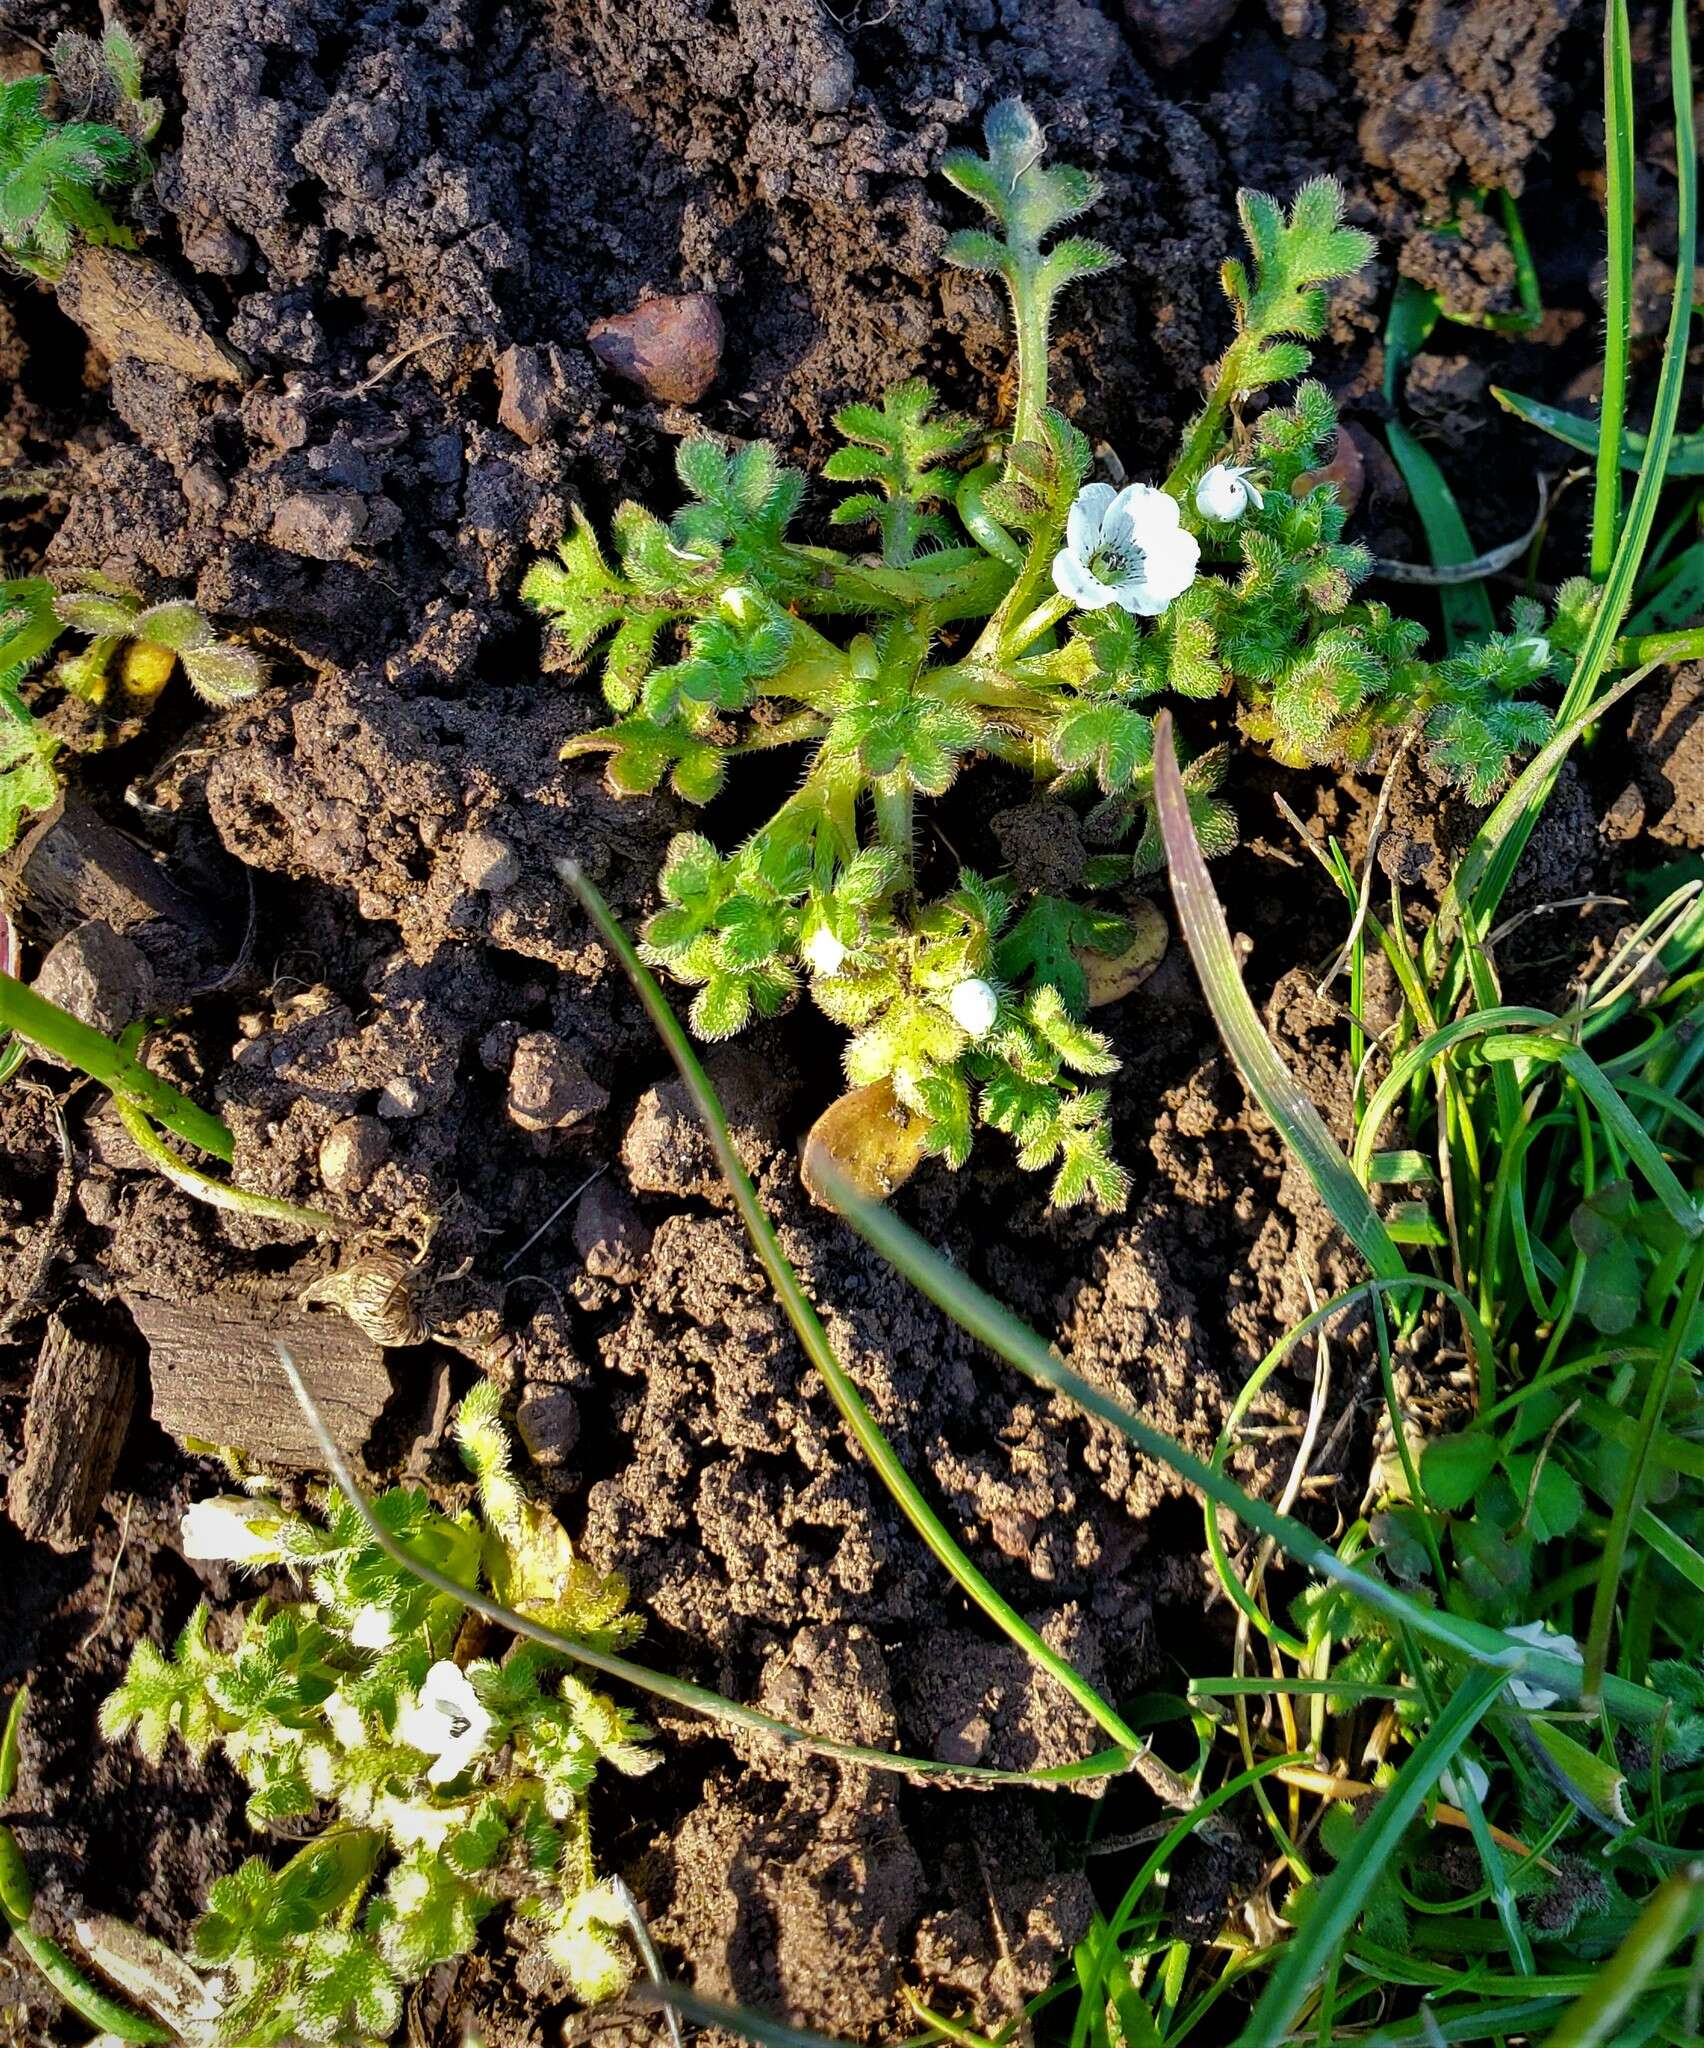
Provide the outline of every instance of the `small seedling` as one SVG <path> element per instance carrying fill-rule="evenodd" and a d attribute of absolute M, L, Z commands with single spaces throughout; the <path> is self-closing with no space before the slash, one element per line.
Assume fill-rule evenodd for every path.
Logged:
<path fill-rule="evenodd" d="M 67 629 L 90 637 L 87 649 L 61 660 L 44 681 L 87 701 L 116 719 L 145 717 L 179 665 L 198 696 L 220 709 L 254 695 L 265 679 L 265 664 L 253 650 L 221 638 L 194 605 L 179 599 L 149 605 L 104 578 L 86 574 L 79 589 L 59 593 L 46 577 L 29 577 L 0 582 L 0 853 L 14 842 L 27 812 L 49 809 L 59 793 L 54 761 L 62 745 L 27 705 L 20 688 L 49 656 Z"/>
<path fill-rule="evenodd" d="M 787 795 L 774 816 L 730 855 L 696 832 L 676 837 L 644 937 L 647 957 L 693 988 L 692 1027 L 715 1040 L 795 1002 L 802 986 L 852 1034 L 845 1071 L 865 1107 L 891 1101 L 912 1125 L 905 1151 L 964 1164 L 978 1122 L 1010 1133 L 1024 1167 L 1051 1171 L 1053 1200 L 1121 1203 L 1129 1181 L 1111 1155 L 1104 1081 L 1118 1063 L 1087 1017 L 1090 961 L 1129 950 L 1132 891 L 1162 865 L 1153 814 L 1153 699 L 1232 697 L 1244 732 L 1289 764 L 1359 761 L 1392 729 L 1416 725 L 1435 765 L 1484 798 L 1549 725 L 1531 694 L 1552 666 L 1536 614 L 1444 664 L 1422 659 L 1425 629 L 1355 595 L 1373 561 L 1348 542 L 1334 488 L 1307 483 L 1337 428 L 1330 396 L 1311 381 L 1246 425 L 1240 411 L 1250 395 L 1302 377 L 1326 318 L 1326 286 L 1369 260 L 1371 241 L 1342 222 L 1341 194 L 1326 179 L 1305 185 L 1288 210 L 1252 192 L 1240 200 L 1251 256 L 1222 273 L 1238 329 L 1164 486 L 1093 482 L 1089 443 L 1048 401 L 1048 331 L 1060 291 L 1114 267 L 1113 251 L 1064 229 L 1098 198 L 1092 175 L 1045 161 L 1041 129 L 1021 102 L 1004 101 L 986 119 L 986 155 L 954 150 L 942 170 L 991 220 L 949 238 L 947 261 L 1001 279 L 1014 309 L 1018 394 L 1009 438 L 935 409 L 935 393 L 916 378 L 837 415 L 849 445 L 828 459 L 826 477 L 856 486 L 832 522 L 873 529 L 880 552 L 864 557 L 790 538 L 806 482 L 769 447 L 686 442 L 676 465 L 690 501 L 667 522 L 630 502 L 612 520 L 613 559 L 584 519 L 523 587 L 580 662 L 598 656 L 613 723 L 570 741 L 565 755 L 604 754 L 612 790 L 710 802 L 736 759 L 785 751 Z M 973 761 L 1008 762 L 1084 808 L 1087 904 L 964 870 L 931 898 L 916 846 L 917 799 L 943 797 Z M 1213 853 L 1235 843 L 1235 818 L 1218 793 L 1228 758 L 1217 748 L 1190 763 L 1187 786 L 1197 831 Z"/>
<path fill-rule="evenodd" d="M 161 116 L 160 101 L 143 98 L 140 61 L 133 42 L 114 24 L 97 44 L 80 35 L 62 35 L 53 52 L 53 77 L 38 74 L 0 84 L 0 251 L 20 269 L 50 282 L 60 275 L 78 239 L 103 246 L 134 247 L 136 238 L 99 194 L 143 182 L 151 169 L 145 146 L 157 130 Z M 88 108 L 102 102 L 115 122 L 58 118 L 52 108 L 57 93 Z"/>
<path fill-rule="evenodd" d="M 566 1658 L 523 1639 L 494 1657 L 458 1603 L 387 1558 L 352 1505 L 332 1494 L 321 1522 L 288 1515 L 269 1501 L 239 1495 L 197 1503 L 184 1518 L 185 1553 L 255 1569 L 282 1565 L 308 1582 L 301 1600 L 256 1602 L 244 1616 L 235 1650 L 215 1649 L 206 1605 L 197 1609 L 169 1657 L 143 1642 L 101 1716 L 109 1740 L 130 1735 L 155 1760 L 175 1733 L 195 1757 L 220 1748 L 250 1786 L 249 1819 L 262 1829 L 329 1812 L 332 1822 L 280 1866 L 256 1856 L 213 1885 L 189 1955 L 206 1976 L 208 2048 L 263 2048 L 295 2038 L 326 2042 L 390 2036 L 408 1984 L 474 1948 L 481 1922 L 501 1903 L 531 1925 L 584 1999 L 607 1997 L 625 1982 L 629 1967 L 616 1935 L 625 1912 L 594 1872 L 586 1797 L 600 1766 L 641 1773 L 656 1761 L 642 1727 L 566 1669 Z M 462 1403 L 454 1434 L 477 1486 L 478 1513 L 443 1514 L 417 1489 L 395 1488 L 372 1503 L 383 1525 L 415 1556 L 471 1589 L 486 1585 L 514 1611 L 603 1650 L 620 1647 L 639 1631 L 620 1578 L 600 1576 L 577 1557 L 563 1528 L 516 1485 L 494 1388 L 483 1383 Z"/>

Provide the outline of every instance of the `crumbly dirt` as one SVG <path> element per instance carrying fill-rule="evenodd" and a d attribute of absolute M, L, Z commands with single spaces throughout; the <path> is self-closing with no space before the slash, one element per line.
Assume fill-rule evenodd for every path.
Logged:
<path fill-rule="evenodd" d="M 1229 328 L 1215 273 L 1234 243 L 1234 191 L 1336 171 L 1383 252 L 1372 274 L 1336 297 L 1322 367 L 1366 446 L 1378 449 L 1382 312 L 1399 267 L 1473 318 L 1516 303 L 1501 215 L 1470 210 L 1442 235 L 1449 192 L 1485 182 L 1520 193 L 1551 312 L 1529 341 L 1455 326 L 1414 391 L 1415 418 L 1472 483 L 1476 534 L 1487 546 L 1525 528 L 1539 451 L 1483 400 L 1487 378 L 1556 398 L 1589 396 L 1596 222 L 1592 21 L 1576 0 L 1272 0 L 1204 7 L 1184 60 L 1163 72 L 1140 24 L 1088 0 L 632 0 L 624 6 L 445 0 L 154 0 L 122 9 L 167 105 L 149 246 L 253 371 L 233 387 L 94 353 L 48 291 L 8 283 L 0 307 L 0 462 L 52 471 L 37 497 L 0 500 L 8 565 L 102 571 L 154 597 L 181 592 L 273 657 L 264 695 L 222 718 L 173 698 L 126 749 L 83 754 L 78 779 L 209 906 L 229 964 L 167 1051 L 232 1123 L 245 1185 L 329 1206 L 422 1255 L 435 1343 L 397 1358 L 425 1403 L 492 1370 L 533 1425 L 538 1478 L 598 1563 L 630 1576 L 654 1661 L 836 1735 L 969 1764 L 1057 1764 L 1096 1744 L 1086 1720 L 974 1618 L 860 1461 L 776 1306 L 639 1007 L 553 876 L 571 854 L 631 920 L 685 811 L 671 799 L 619 804 L 560 745 L 602 716 L 515 601 L 520 571 L 584 507 L 668 490 L 674 445 L 694 427 L 821 457 L 835 406 L 923 369 L 960 405 L 999 404 L 1009 351 L 995 292 L 938 261 L 962 209 L 931 168 L 1001 94 L 1028 94 L 1059 152 L 1106 182 L 1094 223 L 1125 265 L 1061 313 L 1057 399 L 1137 477 L 1159 469 Z M 1123 1865 L 1083 1863 L 1080 1799 L 931 1791 L 726 1740 L 671 1715 L 656 1776 L 598 1799 L 602 1853 L 631 1883 L 669 1965 L 703 1989 L 858 2038 L 910 2028 L 903 1990 L 992 2024 L 1041 1987 Z M 835 1034 L 802 1010 L 715 1058 L 738 1140 L 846 1364 L 902 1456 L 998 1587 L 1116 1699 L 1221 1658 L 1229 1621 L 1204 1572 L 1199 1508 L 1122 1439 L 1016 1383 L 802 1197 L 794 1148 L 838 1083 Z M 1136 997 L 1103 1016 L 1122 1057 L 1116 1140 L 1136 1182 L 1124 1215 L 1053 1215 L 992 1139 L 959 1177 L 927 1172 L 904 1197 L 912 1220 L 1107 1388 L 1204 1453 L 1238 1387 L 1280 1329 L 1351 1272 L 1316 1200 L 1241 1093 L 1178 946 Z M 138 1419 L 93 1549 L 66 1561 L 7 1536 L 3 1679 L 34 1676 L 20 1834 L 52 1917 L 89 1904 L 180 1938 L 209 1877 L 254 1847 L 227 1774 L 98 1750 L 93 1715 L 131 1640 L 179 1627 L 203 1583 L 175 1550 L 176 1510 L 218 1479 Z M 66 1292 L 220 1296 L 258 1266 L 304 1285 L 327 1269 L 323 1248 L 201 1207 L 153 1177 L 74 1091 L 75 1199 L 50 1235 L 60 1149 L 44 1092 L 0 1093 L 0 1372 L 0 1462 L 12 1464 L 41 1317 Z M 1345 1111 L 1340 1016 L 1313 988 L 1339 924 L 1272 793 L 1364 858 L 1376 781 L 1283 776 L 1249 762 L 1235 788 L 1248 839 L 1220 879 L 1267 1020 L 1331 1115 Z M 1576 913 L 1542 907 L 1601 887 L 1643 847 L 1697 847 L 1704 795 L 1693 676 L 1565 779 L 1521 877 L 1512 962 L 1574 942 Z M 599 368 L 586 329 L 654 294 L 714 292 L 728 333 L 718 381 L 693 411 L 651 404 Z M 555 2037 L 570 2001 L 518 1931 L 496 1926 L 481 1957 L 420 1987 L 409 2023 L 434 2048 L 473 2028 L 496 2048 Z M 1016 779 L 991 770 L 942 826 L 973 865 L 1069 863 L 1074 849 Z M 1408 764 L 1378 859 L 1420 901 L 1474 822 Z M 16 72 L 86 7 L 3 0 L 0 63 Z M 1205 1930 L 1245 1872 L 1225 1842 L 1179 1887 L 1179 1925 Z M 1421 552 L 1401 494 L 1374 465 L 1360 534 L 1387 556 Z M 1660 247 L 1674 187 L 1659 150 L 1640 186 L 1641 234 Z M 532 404 L 505 408 L 500 357 L 534 350 Z M 1260 1419 L 1293 1427 L 1306 1384 L 1280 1374 Z M 1287 1438 L 1236 1454 L 1250 1484 L 1273 1481 Z M 657 2027 L 609 2015 L 567 2019 L 576 2040 Z M 1140 1827 L 1153 1802 L 1121 1786 L 1107 1815 Z M 755 798 L 735 794 L 709 824 L 736 833 Z M 1640 305 L 1667 288 L 1645 254 Z"/>

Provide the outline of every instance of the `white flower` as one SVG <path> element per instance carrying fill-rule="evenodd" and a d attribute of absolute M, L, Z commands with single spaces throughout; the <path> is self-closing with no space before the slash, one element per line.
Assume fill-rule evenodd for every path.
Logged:
<path fill-rule="evenodd" d="M 1536 1621 L 1507 1628 L 1505 1634 L 1583 1666 L 1584 1660 L 1576 1641 L 1571 1635 L 1552 1631 L 1542 1622 Z M 1530 1710 L 1542 1710 L 1554 1704 L 1560 1695 L 1546 1687 L 1516 1678 L 1511 1680 L 1508 1691 L 1515 1704 Z"/>
<path fill-rule="evenodd" d="M 813 972 L 828 977 L 837 973 L 847 957 L 847 949 L 827 926 L 819 926 L 810 933 L 802 947 L 802 956 Z"/>
<path fill-rule="evenodd" d="M 973 1038 L 981 1038 L 991 1029 L 997 1017 L 999 1002 L 997 991 L 987 980 L 970 978 L 957 983 L 949 995 L 949 1009 L 956 1023 Z"/>
<path fill-rule="evenodd" d="M 276 1562 L 282 1554 L 276 1540 L 279 1524 L 277 1513 L 243 1495 L 213 1497 L 190 1505 L 181 1519 L 181 1540 L 184 1557 L 196 1561 L 256 1564 Z"/>
<path fill-rule="evenodd" d="M 1220 463 L 1209 468 L 1198 481 L 1195 494 L 1196 509 L 1205 518 L 1218 523 L 1230 523 L 1240 518 L 1251 503 L 1258 509 L 1264 504 L 1263 492 L 1254 483 L 1251 469 L 1242 465 Z"/>
<path fill-rule="evenodd" d="M 427 1772 L 429 1782 L 443 1785 L 461 1774 L 483 1750 L 493 1723 L 464 1672 L 453 1661 L 441 1660 L 431 1667 L 416 1699 L 398 1712 L 395 1734 L 398 1741 L 435 1759 Z"/>
<path fill-rule="evenodd" d="M 1116 493 L 1105 483 L 1092 483 L 1080 491 L 1067 516 L 1067 546 L 1055 555 L 1051 572 L 1056 589 L 1085 610 L 1098 610 L 1115 603 L 1138 616 L 1158 616 L 1194 582 L 1200 553 L 1196 537 L 1181 528 L 1178 502 L 1162 491 L 1143 484 L 1131 484 Z"/>
<path fill-rule="evenodd" d="M 350 1699 L 340 1691 L 334 1691 L 324 1700 L 321 1710 L 332 1732 L 343 1747 L 353 1749 L 362 1747 L 367 1739 L 365 1717 Z"/>
<path fill-rule="evenodd" d="M 387 1609 L 375 1604 L 366 1604 L 358 1610 L 350 1629 L 349 1640 L 353 1646 L 366 1649 L 381 1650 L 389 1646 L 394 1633 L 394 1619 Z"/>
<path fill-rule="evenodd" d="M 1551 661 L 1551 645 L 1543 635 L 1529 634 L 1517 638 L 1514 645 L 1527 653 L 1531 668 L 1535 675 L 1547 670 Z"/>
<path fill-rule="evenodd" d="M 1461 1775 L 1457 1775 L 1457 1769 L 1447 1769 L 1440 1774 L 1439 1787 L 1444 1799 L 1458 1808 L 1465 1808 L 1464 1785 L 1470 1787 L 1476 1800 L 1483 1802 L 1489 1787 L 1489 1775 L 1486 1769 L 1475 1761 L 1466 1758 L 1459 1767 Z"/>

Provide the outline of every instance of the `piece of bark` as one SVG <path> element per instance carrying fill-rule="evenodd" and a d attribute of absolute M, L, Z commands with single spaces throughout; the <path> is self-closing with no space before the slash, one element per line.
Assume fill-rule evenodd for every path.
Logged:
<path fill-rule="evenodd" d="M 67 1553 L 82 1548 L 92 1533 L 100 1505 L 108 1489 L 130 1423 L 135 1395 L 134 1361 L 128 1348 L 101 1335 L 81 1333 L 56 1314 L 51 1317 L 39 1352 L 24 1422 L 24 1457 L 10 1480 L 7 1503 L 9 1516 L 26 1537 Z"/>
<path fill-rule="evenodd" d="M 132 359 L 177 372 L 195 381 L 246 384 L 254 375 L 245 357 L 209 330 L 199 307 L 176 279 L 151 257 L 79 242 L 68 261 L 56 289 L 60 306 L 110 361 Z"/>
<path fill-rule="evenodd" d="M 87 923 L 101 923 L 129 939 L 147 957 L 159 981 L 154 998 L 161 1009 L 173 1009 L 220 966 L 223 950 L 217 931 L 193 896 L 179 886 L 146 848 L 107 822 L 74 792 L 67 791 L 54 809 L 45 815 L 0 863 L 0 893 L 27 909 L 42 939 L 50 946 Z"/>
<path fill-rule="evenodd" d="M 236 1305 L 220 1301 L 173 1303 L 127 1293 L 124 1301 L 149 1344 L 153 1418 L 177 1439 L 237 1448 L 261 1464 L 299 1470 L 325 1470 L 321 1449 L 284 1376 L 276 1346 L 287 1347 L 340 1450 L 358 1458 L 393 1390 L 382 1352 L 343 1315 L 304 1309 L 289 1301 Z"/>

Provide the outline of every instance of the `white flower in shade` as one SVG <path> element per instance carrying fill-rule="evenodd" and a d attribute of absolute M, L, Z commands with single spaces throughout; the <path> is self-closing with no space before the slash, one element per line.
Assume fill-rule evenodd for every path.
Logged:
<path fill-rule="evenodd" d="M 1239 520 L 1251 502 L 1258 510 L 1264 503 L 1262 490 L 1254 483 L 1252 470 L 1245 466 L 1220 463 L 1209 468 L 1198 481 L 1195 494 L 1196 509 L 1205 519 L 1222 524 Z"/>
<path fill-rule="evenodd" d="M 249 1565 L 277 1562 L 282 1554 L 277 1541 L 279 1518 L 275 1512 L 243 1495 L 214 1497 L 192 1504 L 184 1513 L 181 1524 L 181 1540 L 184 1557 L 193 1561 L 222 1562 Z"/>
<path fill-rule="evenodd" d="M 397 1716 L 396 1740 L 434 1759 L 427 1773 L 430 1783 L 445 1784 L 460 1775 L 483 1750 L 493 1723 L 465 1673 L 453 1661 L 441 1660 L 431 1667 L 416 1699 L 403 1707 Z"/>
<path fill-rule="evenodd" d="M 997 991 L 988 981 L 978 978 L 969 978 L 958 983 L 949 995 L 949 1008 L 954 1021 L 973 1038 L 981 1038 L 993 1027 L 998 1013 L 999 1001 Z"/>
<path fill-rule="evenodd" d="M 1511 1637 L 1583 1666 L 1584 1660 L 1576 1640 L 1570 1635 L 1552 1631 L 1541 1620 L 1507 1628 L 1505 1633 Z M 1515 1704 L 1530 1710 L 1541 1710 L 1554 1705 L 1559 1695 L 1545 1686 L 1517 1678 L 1510 1681 L 1508 1691 Z"/>
<path fill-rule="evenodd" d="M 354 1647 L 380 1651 L 389 1646 L 394 1633 L 394 1619 L 387 1609 L 375 1604 L 366 1604 L 358 1610 L 350 1629 L 349 1640 Z"/>
<path fill-rule="evenodd" d="M 1474 1760 L 1466 1759 L 1457 1766 L 1442 1772 L 1439 1779 L 1439 1787 L 1444 1799 L 1458 1808 L 1465 1808 L 1464 1786 L 1470 1787 L 1476 1800 L 1482 1803 L 1489 1788 L 1489 1775 L 1486 1769 Z"/>
<path fill-rule="evenodd" d="M 828 977 L 837 974 L 847 956 L 847 949 L 827 926 L 818 926 L 806 938 L 802 947 L 802 955 L 806 963 L 814 973 Z"/>
<path fill-rule="evenodd" d="M 1116 492 L 1103 482 L 1084 486 L 1069 510 L 1065 547 L 1054 556 L 1051 573 L 1056 590 L 1087 611 L 1115 604 L 1139 616 L 1158 616 L 1194 582 L 1200 553 L 1197 538 L 1183 529 L 1177 500 L 1146 484 L 1131 484 Z"/>

